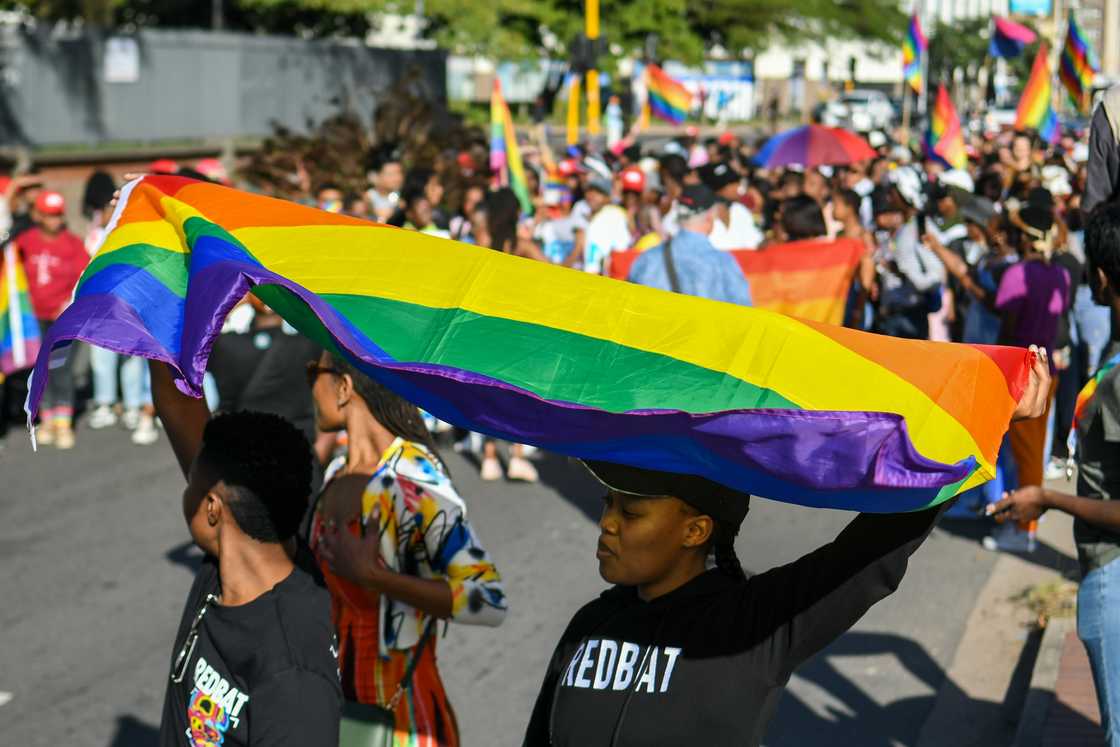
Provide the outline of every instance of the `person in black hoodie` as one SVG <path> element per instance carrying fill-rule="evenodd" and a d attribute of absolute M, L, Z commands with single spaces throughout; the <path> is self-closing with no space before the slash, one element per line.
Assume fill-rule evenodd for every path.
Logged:
<path fill-rule="evenodd" d="M 335 638 L 331 621 L 329 594 L 298 562 L 295 538 L 311 489 L 311 450 L 302 433 L 278 415 L 248 412 L 226 413 L 211 419 L 204 402 L 177 392 L 165 363 L 151 363 L 153 397 L 187 481 L 182 508 L 193 540 L 206 554 L 189 593 L 170 658 L 170 676 L 165 695 L 159 741 L 162 747 L 211 744 L 266 746 L 338 744 L 341 701 Z"/>
<path fill-rule="evenodd" d="M 606 489 L 597 554 L 601 576 L 613 587 L 575 613 L 551 660 L 524 738 L 524 745 L 746 745 L 758 745 L 784 685 L 798 666 L 850 628 L 872 605 L 895 591 L 904 575 L 909 556 L 920 546 L 947 505 L 904 514 L 860 514 L 830 543 L 792 563 L 748 578 L 736 558 L 733 542 L 748 509 L 750 496 L 697 476 L 640 469 L 610 463 L 587 461 L 586 466 Z M 1045 351 L 1038 351 L 1028 386 L 1015 413 L 1016 419 L 1041 415 L 1051 379 Z"/>

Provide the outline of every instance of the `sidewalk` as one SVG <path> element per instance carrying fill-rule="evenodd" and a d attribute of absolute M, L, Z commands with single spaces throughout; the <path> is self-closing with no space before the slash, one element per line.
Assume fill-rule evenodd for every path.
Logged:
<path fill-rule="evenodd" d="M 1104 734 L 1100 726 L 1100 715 L 1088 659 L 1084 648 L 1074 631 L 1070 630 L 1063 635 L 1060 642 L 1061 652 L 1057 678 L 1042 730 L 1041 747 L 1096 747 L 1104 744 Z"/>

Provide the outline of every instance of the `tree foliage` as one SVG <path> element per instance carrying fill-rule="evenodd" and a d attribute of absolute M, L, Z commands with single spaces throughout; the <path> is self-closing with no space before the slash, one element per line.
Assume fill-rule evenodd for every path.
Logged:
<path fill-rule="evenodd" d="M 717 45 L 734 56 L 746 51 L 761 51 L 774 42 L 794 43 L 815 40 L 850 38 L 899 42 L 907 20 L 897 0 L 612 0 L 602 3 L 602 32 L 613 49 L 625 55 L 642 53 L 652 41 L 658 57 L 697 62 Z M 544 54 L 562 56 L 573 39 L 583 31 L 583 0 L 424 0 L 423 11 L 428 23 L 425 33 L 448 49 L 502 59 L 535 57 Z M 223 16 L 227 29 L 320 36 L 364 34 L 387 13 L 410 14 L 417 6 L 416 0 L 223 0 Z M 23 8 L 45 21 L 82 19 L 103 26 L 159 27 L 210 27 L 212 3 L 187 0 L 0 0 L 0 6 Z"/>

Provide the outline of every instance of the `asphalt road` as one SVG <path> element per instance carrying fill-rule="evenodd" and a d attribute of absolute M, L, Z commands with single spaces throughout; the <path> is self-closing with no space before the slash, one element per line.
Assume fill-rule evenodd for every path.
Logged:
<path fill-rule="evenodd" d="M 165 440 L 152 447 L 133 447 L 124 430 L 93 432 L 82 428 L 74 451 L 44 450 L 34 455 L 18 428 L 9 434 L 0 469 L 0 743 L 14 745 L 145 745 L 155 743 L 174 630 L 196 561 L 178 506 L 182 483 Z M 603 589 L 594 558 L 598 493 L 594 484 L 565 459 L 543 455 L 541 485 L 481 484 L 472 463 L 449 453 L 454 476 L 469 505 L 471 518 L 505 578 L 512 611 L 500 629 L 451 626 L 438 646 L 441 665 L 466 745 L 518 745 L 545 666 L 558 637 L 576 608 Z M 960 638 L 965 619 L 995 560 L 960 532 L 938 529 L 914 558 L 901 589 L 795 676 L 771 726 L 766 745 L 912 745 L 917 737 Z M 755 572 L 794 559 L 838 534 L 849 515 L 755 500 L 738 545 L 744 567 Z"/>

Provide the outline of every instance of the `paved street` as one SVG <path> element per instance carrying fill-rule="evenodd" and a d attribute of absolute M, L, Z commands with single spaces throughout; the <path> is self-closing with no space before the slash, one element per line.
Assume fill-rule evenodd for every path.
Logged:
<path fill-rule="evenodd" d="M 174 629 L 197 556 L 189 544 L 179 508 L 181 482 L 165 440 L 150 448 L 133 447 L 124 431 L 94 432 L 81 428 L 75 451 L 32 454 L 20 429 L 11 431 L 0 465 L 0 657 L 0 742 L 13 745 L 147 745 L 155 742 Z M 563 458 L 542 457 L 540 486 L 482 484 L 472 464 L 447 450 L 454 476 L 469 505 L 473 521 L 505 577 L 512 611 L 502 629 L 452 626 L 439 644 L 442 667 L 466 745 L 518 745 L 552 645 L 577 607 L 603 589 L 594 560 L 596 486 Z M 962 634 L 963 623 L 995 560 L 974 541 L 939 528 L 913 561 L 901 590 L 795 677 L 771 727 L 766 745 L 913 745 Z M 744 566 L 754 572 L 792 559 L 835 536 L 848 516 L 756 500 L 738 545 Z"/>

